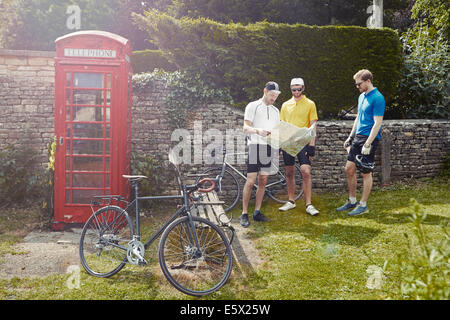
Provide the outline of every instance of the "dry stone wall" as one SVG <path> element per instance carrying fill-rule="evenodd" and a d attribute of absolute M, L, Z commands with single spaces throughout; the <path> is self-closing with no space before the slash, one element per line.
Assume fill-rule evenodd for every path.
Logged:
<path fill-rule="evenodd" d="M 54 129 L 54 59 L 55 53 L 51 52 L 12 50 L 0 49 L 0 149 L 5 147 L 9 143 L 13 144 L 20 143 L 37 148 L 40 152 L 41 163 L 46 163 L 47 151 L 46 144 L 52 140 Z"/>

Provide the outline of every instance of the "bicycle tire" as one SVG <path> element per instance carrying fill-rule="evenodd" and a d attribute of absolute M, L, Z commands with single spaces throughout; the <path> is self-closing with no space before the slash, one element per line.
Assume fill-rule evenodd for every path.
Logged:
<path fill-rule="evenodd" d="M 127 262 L 127 250 L 128 244 L 133 238 L 134 229 L 131 218 L 125 210 L 116 206 L 108 206 L 98 209 L 87 221 L 82 230 L 79 247 L 79 251 L 81 262 L 85 270 L 91 275 L 104 278 L 112 276 L 121 270 Z M 124 248 L 115 247 L 118 245 Z"/>
<path fill-rule="evenodd" d="M 266 194 L 272 199 L 280 203 L 285 203 L 289 200 L 288 197 L 286 181 L 282 182 L 282 178 L 279 172 L 285 177 L 286 175 L 285 170 L 285 166 L 281 167 L 280 165 L 280 170 L 277 174 L 269 176 L 266 186 Z M 298 200 L 303 194 L 301 168 L 297 165 L 299 164 L 295 164 L 295 180 L 296 184 L 295 191 L 295 196 L 294 201 Z"/>
<path fill-rule="evenodd" d="M 162 235 L 159 246 L 158 254 L 160 266 L 165 277 L 176 289 L 188 295 L 200 297 L 213 292 L 221 288 L 227 281 L 230 276 L 232 268 L 232 255 L 229 242 L 224 233 L 219 227 L 208 220 L 198 217 L 191 217 L 196 231 L 201 252 L 201 256 L 196 257 L 197 248 L 191 239 L 193 235 L 189 217 L 185 216 L 177 219 L 168 226 Z"/>
<path fill-rule="evenodd" d="M 235 175 L 226 169 L 224 175 L 221 181 L 221 191 L 219 191 L 219 186 L 217 183 L 215 190 L 217 194 L 220 201 L 224 201 L 225 203 L 223 206 L 225 213 L 233 209 L 239 200 L 240 196 L 240 186 L 238 181 Z M 221 172 L 221 168 L 212 168 L 203 172 L 203 174 L 208 174 L 207 178 L 215 179 Z M 202 177 L 197 179 L 196 183 L 197 182 L 204 177 Z M 228 219 L 232 218 L 227 215 Z"/>

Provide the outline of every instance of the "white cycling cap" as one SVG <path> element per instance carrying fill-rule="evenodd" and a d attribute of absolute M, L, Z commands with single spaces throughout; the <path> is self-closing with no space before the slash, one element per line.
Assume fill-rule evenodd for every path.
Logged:
<path fill-rule="evenodd" d="M 293 78 L 291 81 L 290 85 L 292 86 L 297 85 L 299 85 L 304 86 L 304 82 L 302 78 Z"/>

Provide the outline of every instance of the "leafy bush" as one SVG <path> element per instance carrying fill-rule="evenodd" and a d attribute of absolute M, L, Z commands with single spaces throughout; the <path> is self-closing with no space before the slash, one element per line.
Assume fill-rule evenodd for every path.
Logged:
<path fill-rule="evenodd" d="M 219 88 L 227 88 L 238 106 L 244 107 L 247 103 L 260 97 L 265 83 L 270 79 L 280 83 L 282 93 L 277 103 L 285 101 L 291 97 L 289 85 L 291 78 L 299 76 L 305 79 L 308 97 L 315 101 L 318 107 L 319 116 L 335 116 L 341 108 L 355 103 L 358 93 L 354 86 L 353 76 L 359 69 L 368 68 L 374 73 L 375 83 L 388 100 L 395 94 L 400 73 L 401 59 L 401 45 L 397 33 L 390 29 L 370 29 L 359 27 L 328 26 L 320 27 L 297 24 L 293 25 L 262 22 L 245 25 L 238 23 L 223 24 L 203 18 L 195 19 L 184 18 L 178 19 L 157 11 L 147 11 L 146 16 L 134 15 L 136 22 L 140 28 L 146 31 L 169 61 L 179 66 L 181 70 L 190 70 L 200 75 L 206 83 L 212 83 Z"/>
<path fill-rule="evenodd" d="M 155 157 L 150 155 L 144 154 L 132 153 L 131 160 L 131 173 L 137 175 L 143 175 L 149 177 L 140 181 L 139 188 L 139 193 L 142 195 L 147 195 L 154 196 L 166 194 L 170 185 L 173 185 L 175 178 L 175 170 L 168 170 L 167 164 L 163 161 L 162 157 Z M 143 201 L 139 203 L 139 207 L 147 208 L 156 207 L 161 204 L 155 201 Z"/>
<path fill-rule="evenodd" d="M 168 61 L 160 50 L 144 50 L 142 51 L 134 51 L 132 58 L 132 64 L 133 72 L 135 73 L 152 72 L 156 69 L 162 69 L 166 71 L 174 71 L 177 69 L 176 66 Z"/>
<path fill-rule="evenodd" d="M 401 277 L 401 282 L 400 289 L 402 297 L 409 299 L 442 300 L 448 300 L 450 297 L 450 280 L 449 276 L 450 268 L 450 235 L 448 232 L 449 225 L 442 225 L 442 239 L 432 242 L 428 237 L 423 225 L 426 220 L 426 214 L 420 213 L 420 207 L 416 200 L 411 200 L 414 209 L 414 213 L 410 219 L 413 222 L 415 239 L 410 239 L 406 233 L 405 236 L 409 241 L 408 251 L 398 257 L 399 274 Z"/>
<path fill-rule="evenodd" d="M 402 37 L 404 56 L 404 66 L 402 70 L 402 76 L 399 83 L 398 94 L 396 98 L 394 107 L 401 118 L 441 118 L 446 119 L 450 117 L 449 93 L 450 93 L 450 77 L 448 72 L 450 65 L 450 61 L 448 40 L 441 36 L 437 37 L 431 37 L 427 29 L 422 29 L 417 36 L 411 30 Z"/>
<path fill-rule="evenodd" d="M 442 169 L 440 171 L 440 176 L 444 177 L 445 178 L 450 179 L 450 155 L 446 155 L 445 157 L 444 155 L 442 162 L 441 160 L 442 165 Z"/>
<path fill-rule="evenodd" d="M 10 144 L 0 151 L 0 206 L 6 206 L 26 203 L 39 195 L 39 176 L 34 168 L 36 167 L 36 151 L 21 144 L 14 145 Z"/>
<path fill-rule="evenodd" d="M 55 160 L 57 144 L 57 138 L 55 135 L 50 143 L 47 144 L 47 152 L 48 160 L 47 167 L 41 175 L 39 179 L 40 188 L 39 189 L 39 197 L 42 204 L 40 208 L 44 224 L 50 227 L 54 214 L 54 182 Z"/>

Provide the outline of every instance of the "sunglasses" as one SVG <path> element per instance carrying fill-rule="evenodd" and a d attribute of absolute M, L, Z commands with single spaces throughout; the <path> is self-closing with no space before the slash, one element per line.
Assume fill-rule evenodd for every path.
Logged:
<path fill-rule="evenodd" d="M 290 90 L 293 92 L 299 91 L 297 92 L 299 92 L 303 90 L 303 88 L 294 88 Z"/>
<path fill-rule="evenodd" d="M 360 81 L 362 82 L 355 83 L 356 87 L 358 87 L 364 82 L 368 80 L 363 80 L 365 81 Z"/>

